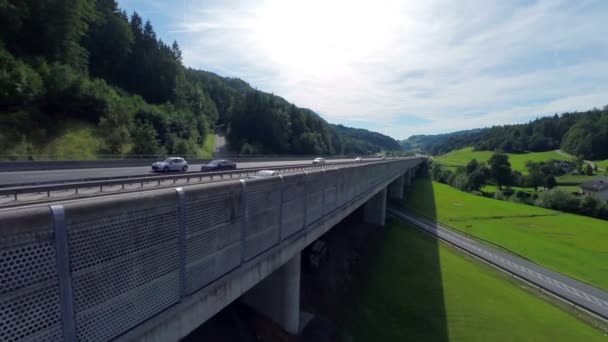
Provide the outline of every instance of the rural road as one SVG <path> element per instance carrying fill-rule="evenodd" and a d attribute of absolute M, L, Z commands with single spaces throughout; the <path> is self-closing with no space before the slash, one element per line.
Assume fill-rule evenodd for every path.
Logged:
<path fill-rule="evenodd" d="M 450 229 L 445 228 L 433 221 L 401 210 L 389 208 L 388 213 L 424 231 L 464 250 L 540 287 L 546 292 L 550 292 L 608 321 L 608 292 L 586 284 L 556 272 L 552 271 L 512 254 L 504 252 L 457 233 Z"/>

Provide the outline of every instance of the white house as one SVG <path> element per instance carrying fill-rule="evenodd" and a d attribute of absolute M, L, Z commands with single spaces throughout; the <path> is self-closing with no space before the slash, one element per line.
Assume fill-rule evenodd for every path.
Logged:
<path fill-rule="evenodd" d="M 581 189 L 581 194 L 586 195 L 594 195 L 604 201 L 608 201 L 608 178 L 598 178 L 593 180 L 582 183 L 580 187 Z"/>

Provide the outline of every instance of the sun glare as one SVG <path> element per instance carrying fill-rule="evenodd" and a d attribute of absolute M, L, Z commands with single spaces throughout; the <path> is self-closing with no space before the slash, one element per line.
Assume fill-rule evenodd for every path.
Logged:
<path fill-rule="evenodd" d="M 314 75 L 327 75 L 344 72 L 349 62 L 373 57 L 374 53 L 383 48 L 391 29 L 390 13 L 372 3 L 351 1 L 329 1 L 312 0 L 308 1 L 269 1 L 262 7 L 254 21 L 256 43 L 260 45 L 271 62 L 288 69 Z"/>

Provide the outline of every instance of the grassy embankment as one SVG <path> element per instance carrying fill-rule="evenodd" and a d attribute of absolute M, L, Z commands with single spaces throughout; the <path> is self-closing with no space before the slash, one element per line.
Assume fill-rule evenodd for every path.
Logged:
<path fill-rule="evenodd" d="M 540 341 L 607 341 L 602 332 L 578 319 L 571 313 L 565 311 L 533 294 L 529 289 L 498 271 L 467 256 L 404 224 L 391 223 L 385 236 L 379 241 L 374 254 L 361 277 L 361 282 L 354 294 L 355 300 L 343 308 L 344 316 L 341 329 L 344 341 Z"/>
<path fill-rule="evenodd" d="M 608 246 L 608 225 L 605 221 L 588 217 L 559 212 L 538 207 L 485 198 L 460 191 L 447 185 L 432 182 L 427 178 L 416 180 L 408 197 L 417 199 L 406 203 L 408 209 L 437 219 L 442 222 L 471 234 L 503 246 L 541 265 L 604 289 L 608 289 Z"/>

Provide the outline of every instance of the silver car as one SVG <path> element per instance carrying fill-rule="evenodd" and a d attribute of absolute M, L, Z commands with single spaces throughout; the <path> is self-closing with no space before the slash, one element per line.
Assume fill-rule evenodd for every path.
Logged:
<path fill-rule="evenodd" d="M 324 158 L 319 157 L 315 158 L 312 162 L 314 164 L 326 164 L 326 160 Z"/>
<path fill-rule="evenodd" d="M 251 179 L 265 178 L 277 176 L 279 175 L 279 171 L 273 170 L 262 170 L 257 172 L 252 176 L 247 177 Z"/>
<path fill-rule="evenodd" d="M 187 161 L 183 158 L 179 157 L 169 157 L 163 161 L 159 161 L 152 164 L 152 170 L 156 172 L 182 171 L 188 171 L 188 165 Z"/>

